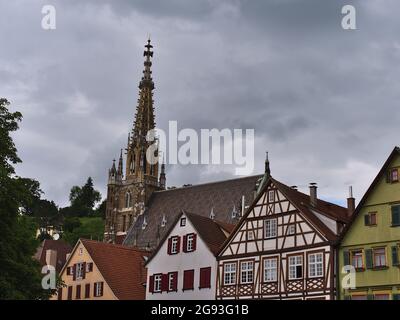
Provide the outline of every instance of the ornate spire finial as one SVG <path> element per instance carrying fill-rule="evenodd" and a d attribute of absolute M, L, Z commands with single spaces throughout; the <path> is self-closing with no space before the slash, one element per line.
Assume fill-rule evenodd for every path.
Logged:
<path fill-rule="evenodd" d="M 270 165 L 268 155 L 268 151 L 266 151 L 265 169 L 265 174 L 269 177 L 271 174 Z"/>

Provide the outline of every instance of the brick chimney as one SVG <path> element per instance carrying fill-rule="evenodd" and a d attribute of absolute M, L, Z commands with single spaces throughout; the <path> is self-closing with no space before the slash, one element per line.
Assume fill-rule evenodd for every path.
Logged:
<path fill-rule="evenodd" d="M 352 186 L 350 186 L 349 189 L 349 197 L 347 199 L 347 203 L 348 215 L 349 217 L 352 216 L 355 210 L 355 198 L 353 197 L 353 193 Z"/>
<path fill-rule="evenodd" d="M 309 185 L 310 191 L 310 204 L 315 207 L 317 204 L 317 184 L 315 183 L 310 183 L 310 187 Z"/>

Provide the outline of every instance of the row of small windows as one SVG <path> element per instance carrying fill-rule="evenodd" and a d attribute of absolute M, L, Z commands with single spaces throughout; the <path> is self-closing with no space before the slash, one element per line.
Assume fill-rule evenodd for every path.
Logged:
<path fill-rule="evenodd" d="M 144 165 L 147 161 L 146 156 L 147 155 L 143 154 L 140 159 L 140 167 L 143 167 L 143 171 L 146 175 L 147 171 L 147 167 L 148 166 Z M 129 169 L 131 174 L 135 172 L 135 168 L 136 158 L 135 154 L 134 154 L 129 166 Z M 150 175 L 154 175 L 155 171 L 155 165 L 150 164 Z"/>
<path fill-rule="evenodd" d="M 387 247 L 375 247 L 377 248 L 347 250 L 343 252 L 344 265 L 351 265 L 358 271 L 363 271 L 366 269 L 386 269 L 389 265 L 387 254 Z M 393 266 L 400 266 L 399 251 L 399 246 L 391 246 L 391 257 Z"/>
<path fill-rule="evenodd" d="M 307 254 L 308 269 L 308 278 L 324 277 L 324 261 L 323 252 L 318 253 L 313 253 Z M 303 274 L 304 267 L 303 260 L 303 255 L 294 255 L 288 257 L 288 280 L 295 280 L 302 279 L 304 275 Z M 265 283 L 278 281 L 278 275 L 279 271 L 278 266 L 278 257 L 271 258 L 263 258 L 263 282 Z M 240 266 L 239 273 L 239 280 L 240 284 L 249 284 L 254 282 L 254 263 L 253 259 L 248 261 L 241 261 L 239 265 Z M 237 262 L 231 262 L 223 264 L 223 285 L 235 285 L 237 281 Z"/>
<path fill-rule="evenodd" d="M 193 233 L 192 233 L 182 236 L 183 240 L 182 251 L 186 253 L 196 251 L 197 235 Z M 170 255 L 178 254 L 180 252 L 181 242 L 181 237 L 179 236 L 173 236 L 168 239 L 167 252 Z"/>
<path fill-rule="evenodd" d="M 400 205 L 396 205 L 391 207 L 391 226 L 393 227 L 400 226 Z M 365 226 L 374 226 L 378 225 L 378 213 L 376 212 L 370 212 L 364 215 L 364 222 Z"/>
<path fill-rule="evenodd" d="M 264 238 L 267 239 L 277 237 L 278 231 L 278 224 L 277 219 L 266 219 L 268 220 L 264 220 Z M 296 234 L 296 223 L 292 223 L 287 225 L 287 227 L 285 231 L 285 235 L 292 235 Z M 247 231 L 247 240 L 249 241 L 254 240 L 256 239 L 256 235 L 254 231 L 250 230 L 251 231 Z"/>
<path fill-rule="evenodd" d="M 102 282 L 95 282 L 93 286 L 93 297 L 102 297 L 103 295 L 103 291 L 104 283 Z M 90 283 L 86 283 L 84 288 L 84 298 L 87 299 L 91 298 L 91 285 Z M 79 300 L 80 299 L 82 298 L 81 293 L 81 285 L 77 285 L 76 287 L 75 285 L 75 299 Z M 67 300 L 72 300 L 73 298 L 73 286 L 68 286 L 67 289 Z M 57 297 L 58 301 L 63 299 L 63 288 L 59 288 L 58 290 Z"/>

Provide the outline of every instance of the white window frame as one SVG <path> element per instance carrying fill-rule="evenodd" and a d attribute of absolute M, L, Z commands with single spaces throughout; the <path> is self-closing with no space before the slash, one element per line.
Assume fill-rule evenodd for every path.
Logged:
<path fill-rule="evenodd" d="M 254 261 L 244 261 L 240 262 L 240 283 L 243 284 L 248 284 L 253 283 L 254 279 Z"/>
<path fill-rule="evenodd" d="M 231 262 L 233 263 L 225 263 L 224 266 L 224 285 L 235 285 L 236 283 L 236 275 L 237 263 L 235 262 Z"/>
<path fill-rule="evenodd" d="M 173 291 L 174 289 L 173 287 L 174 273 L 169 273 L 168 276 L 168 291 Z"/>
<path fill-rule="evenodd" d="M 96 290 L 95 291 L 95 297 L 99 297 L 103 295 L 103 287 L 102 282 L 96 282 L 95 285 Z"/>
<path fill-rule="evenodd" d="M 154 291 L 155 293 L 160 292 L 161 292 L 162 276 L 161 274 L 158 274 L 154 275 Z"/>
<path fill-rule="evenodd" d="M 76 280 L 82 280 L 83 278 L 84 269 L 83 268 L 83 262 L 80 262 L 76 264 Z"/>
<path fill-rule="evenodd" d="M 302 255 L 295 255 L 293 256 L 289 256 L 288 258 L 289 274 L 288 276 L 289 280 L 295 280 L 302 279 L 304 274 L 303 257 Z M 300 266 L 301 266 L 302 270 L 301 277 L 297 277 L 297 267 Z M 294 271 L 294 276 L 293 274 Z"/>
<path fill-rule="evenodd" d="M 247 233 L 247 240 L 250 241 L 254 240 L 255 236 L 254 238 L 254 231 L 250 230 L 248 230 Z"/>
<path fill-rule="evenodd" d="M 310 278 L 314 278 L 323 277 L 324 275 L 323 253 L 319 252 L 317 253 L 312 253 L 308 254 L 308 277 Z"/>
<path fill-rule="evenodd" d="M 277 282 L 278 278 L 278 260 L 277 256 L 272 258 L 266 258 L 263 260 L 264 264 L 263 269 L 263 277 L 264 283 L 271 282 Z M 273 262 L 275 263 L 270 263 Z"/>
<path fill-rule="evenodd" d="M 171 242 L 171 252 L 172 254 L 176 254 L 178 251 L 178 237 L 172 237 Z"/>
<path fill-rule="evenodd" d="M 186 240 L 186 251 L 189 252 L 193 251 L 194 249 L 193 242 L 194 244 L 194 234 L 188 234 Z"/>
<path fill-rule="evenodd" d="M 264 220 L 264 236 L 266 239 L 275 238 L 277 235 L 278 226 L 276 217 L 271 219 L 268 219 Z"/>
<path fill-rule="evenodd" d="M 271 202 L 275 202 L 275 191 L 273 190 L 269 190 L 268 193 L 268 202 L 271 203 Z"/>
<path fill-rule="evenodd" d="M 288 235 L 292 235 L 296 234 L 296 224 L 289 224 L 287 228 L 288 228 L 288 232 L 287 233 Z"/>

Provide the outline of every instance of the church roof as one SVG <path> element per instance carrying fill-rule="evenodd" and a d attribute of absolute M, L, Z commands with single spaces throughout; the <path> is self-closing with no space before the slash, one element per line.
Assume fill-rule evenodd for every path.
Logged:
<path fill-rule="evenodd" d="M 231 213 L 235 209 L 240 212 L 242 197 L 245 196 L 245 205 L 248 206 L 253 202 L 256 183 L 263 175 L 252 176 L 202 184 L 167 190 L 154 192 L 150 199 L 147 209 L 143 215 L 139 216 L 128 232 L 124 241 L 124 245 L 132 246 L 134 245 L 141 248 L 155 248 L 174 222 L 177 216 L 181 214 L 182 210 L 186 212 L 194 212 L 198 215 L 205 217 L 210 217 L 210 212 L 214 213 L 214 219 L 223 223 L 232 224 L 236 224 L 240 217 Z M 165 216 L 167 221 L 164 227 L 162 225 L 163 216 Z"/>

